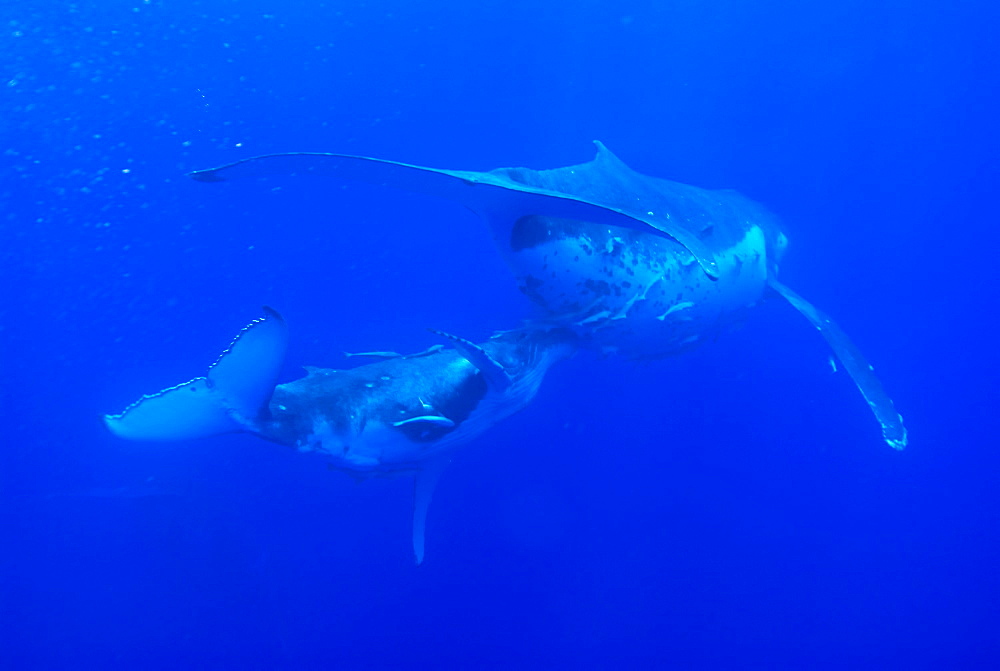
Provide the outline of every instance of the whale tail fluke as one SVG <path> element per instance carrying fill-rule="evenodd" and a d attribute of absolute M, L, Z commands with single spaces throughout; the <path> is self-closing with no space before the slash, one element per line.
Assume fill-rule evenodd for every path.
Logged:
<path fill-rule="evenodd" d="M 143 397 L 118 414 L 104 416 L 104 422 L 111 432 L 120 437 L 133 440 L 170 441 L 198 438 L 238 431 L 254 430 L 272 395 L 283 361 L 287 344 L 287 328 L 281 316 L 272 309 L 264 307 L 265 315 L 243 328 L 230 345 L 210 368 L 206 375 Z"/>

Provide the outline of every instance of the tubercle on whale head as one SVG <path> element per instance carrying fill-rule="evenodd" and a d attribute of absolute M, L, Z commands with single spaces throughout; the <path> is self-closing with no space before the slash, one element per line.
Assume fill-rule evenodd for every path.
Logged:
<path fill-rule="evenodd" d="M 789 241 L 786 235 L 782 232 L 778 232 L 773 247 L 773 253 L 772 255 L 775 263 L 780 261 L 788 247 Z"/>

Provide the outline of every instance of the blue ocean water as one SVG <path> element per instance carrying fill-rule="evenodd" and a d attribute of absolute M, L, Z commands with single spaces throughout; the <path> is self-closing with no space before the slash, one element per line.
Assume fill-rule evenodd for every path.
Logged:
<path fill-rule="evenodd" d="M 0 2 L 0 355 L 3 422 L 0 455 L 0 665 L 10 669 L 333 668 L 992 669 L 1000 662 L 996 415 L 997 83 L 997 8 L 986 2 L 797 3 L 776 1 L 318 2 L 108 0 L 98 3 Z M 411 484 L 402 478 L 357 482 L 291 450 L 240 435 L 171 444 L 126 443 L 108 434 L 99 420 L 145 393 L 198 375 L 264 303 L 281 309 L 293 333 L 283 380 L 298 377 L 301 365 L 344 366 L 343 351 L 422 349 L 436 342 L 428 326 L 480 340 L 533 314 L 478 219 L 456 204 L 372 186 L 303 180 L 205 185 L 184 177 L 190 171 L 275 151 L 337 151 L 447 168 L 556 167 L 589 161 L 598 138 L 638 171 L 708 188 L 736 188 L 780 215 L 791 239 L 781 278 L 836 318 L 869 357 L 910 428 L 910 448 L 892 452 L 847 376 L 832 372 L 823 339 L 787 305 L 767 301 L 737 330 L 684 356 L 641 364 L 583 354 L 553 369 L 533 404 L 458 453 L 437 490 L 428 522 L 428 561 L 415 568 L 409 546 Z"/>

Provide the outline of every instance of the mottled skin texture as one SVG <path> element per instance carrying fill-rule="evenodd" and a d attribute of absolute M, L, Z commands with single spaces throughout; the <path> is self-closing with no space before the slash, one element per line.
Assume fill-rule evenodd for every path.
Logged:
<path fill-rule="evenodd" d="M 333 430 L 344 433 L 363 432 L 369 417 L 379 417 L 396 421 L 437 413 L 458 424 L 465 420 L 486 393 L 487 387 L 482 375 L 455 351 L 450 350 L 422 359 L 409 360 L 397 359 L 374 363 L 348 370 L 310 368 L 306 377 L 277 386 L 270 404 L 271 420 L 264 427 L 267 436 L 284 444 L 297 444 L 312 431 L 315 417 L 319 415 L 325 417 Z M 405 424 L 399 430 L 413 440 L 428 440 L 441 437 L 453 429 L 443 427 L 411 429 Z M 432 413 L 425 409 L 424 404 L 434 409 Z"/>
<path fill-rule="evenodd" d="M 277 386 L 269 406 L 270 417 L 260 422 L 256 430 L 264 438 L 329 457 L 335 466 L 355 471 L 388 472 L 412 470 L 486 431 L 489 427 L 525 406 L 534 396 L 549 365 L 573 353 L 575 337 L 566 331 L 522 331 L 506 333 L 479 345 L 512 379 L 508 389 L 493 389 L 481 371 L 455 350 L 444 350 L 420 357 L 390 359 L 346 370 L 311 368 L 305 378 Z"/>
<path fill-rule="evenodd" d="M 591 221 L 526 214 L 510 221 L 486 213 L 496 241 L 522 292 L 544 309 L 547 320 L 575 329 L 583 346 L 638 359 L 655 358 L 687 350 L 743 318 L 747 310 L 763 298 L 769 275 L 775 271 L 786 242 L 773 215 L 760 205 L 731 190 L 708 190 L 637 173 L 599 144 L 597 157 L 588 164 L 539 171 L 522 168 L 500 168 L 490 173 L 516 184 L 574 196 L 646 221 L 649 226 L 629 228 Z M 682 232 L 716 262 L 717 277 L 709 277 L 688 248 L 663 231 Z"/>
<path fill-rule="evenodd" d="M 634 358 L 654 358 L 683 351 L 716 334 L 721 328 L 742 318 L 747 309 L 762 299 L 767 279 L 767 255 L 763 232 L 757 227 L 747 227 L 744 240 L 736 240 L 730 252 L 719 255 L 720 278 L 712 279 L 705 274 L 688 251 L 669 238 L 608 226 L 544 217 L 525 216 L 512 227 L 510 244 L 500 246 L 522 292 L 538 304 L 552 321 L 574 328 L 585 346 Z"/>

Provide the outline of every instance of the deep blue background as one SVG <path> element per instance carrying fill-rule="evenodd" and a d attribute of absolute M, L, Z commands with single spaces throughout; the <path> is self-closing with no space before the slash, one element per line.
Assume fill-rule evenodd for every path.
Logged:
<path fill-rule="evenodd" d="M 0 664 L 7 668 L 385 668 L 999 668 L 996 397 L 998 10 L 989 2 L 484 1 L 370 2 L 104 0 L 100 3 L 0 2 L 0 408 Z M 117 441 L 97 421 L 143 393 L 198 375 L 262 303 L 280 308 L 293 329 L 285 380 L 303 364 L 342 366 L 341 350 L 420 349 L 434 342 L 426 326 L 480 338 L 530 315 L 478 220 L 454 204 L 363 186 L 297 180 L 212 186 L 188 181 L 184 172 L 273 151 L 339 151 L 449 168 L 554 167 L 590 160 L 596 138 L 641 172 L 703 186 L 737 188 L 782 216 L 792 241 L 782 279 L 837 318 L 871 359 L 910 427 L 911 448 L 892 453 L 849 379 L 830 372 L 825 344 L 803 319 L 782 303 L 763 304 L 743 328 L 689 355 L 642 365 L 584 355 L 553 370 L 535 403 L 459 454 L 438 489 L 429 522 L 428 560 L 416 569 L 409 550 L 410 485 L 402 479 L 356 483 L 315 461 L 244 435 L 154 447 Z"/>

